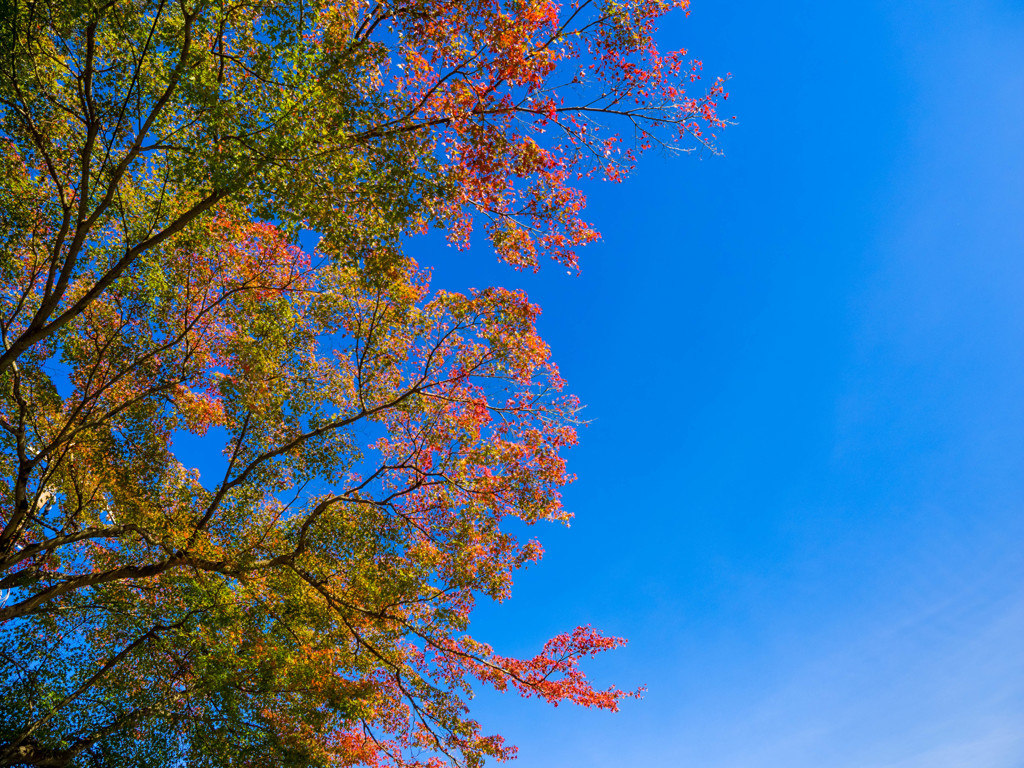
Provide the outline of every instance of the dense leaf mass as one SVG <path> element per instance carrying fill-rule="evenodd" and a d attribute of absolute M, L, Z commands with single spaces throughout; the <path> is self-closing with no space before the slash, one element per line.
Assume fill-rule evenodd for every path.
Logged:
<path fill-rule="evenodd" d="M 508 596 L 514 570 L 541 557 L 540 544 L 516 537 L 524 524 L 568 519 L 559 497 L 577 410 L 534 327 L 538 310 L 519 292 L 493 288 L 464 295 L 429 290 L 428 275 L 401 251 L 405 236 L 438 225 L 460 247 L 481 226 L 501 259 L 532 268 L 545 253 L 575 269 L 575 248 L 593 239 L 576 182 L 589 174 L 617 180 L 653 142 L 682 149 L 712 145 L 721 81 L 696 98 L 684 94 L 700 65 L 658 50 L 653 39 L 657 17 L 683 2 L 544 2 L 499 0 L 378 2 L 4 0 L 0 13 L 0 602 L 0 766 L 476 765 L 515 753 L 469 717 L 466 703 L 476 685 L 612 710 L 627 692 L 592 688 L 579 669 L 581 659 L 622 643 L 584 627 L 554 638 L 529 659 L 506 658 L 467 633 L 475 600 Z M 322 235 L 312 250 L 297 246 L 302 229 Z"/>

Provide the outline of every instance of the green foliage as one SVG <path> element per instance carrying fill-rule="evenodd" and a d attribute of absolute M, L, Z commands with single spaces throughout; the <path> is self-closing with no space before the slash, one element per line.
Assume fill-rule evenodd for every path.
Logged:
<path fill-rule="evenodd" d="M 439 225 L 458 246 L 480 222 L 500 256 L 516 266 L 534 266 L 544 251 L 574 267 L 574 248 L 593 239 L 574 180 L 592 172 L 617 179 L 646 145 L 692 139 L 707 147 L 720 83 L 699 99 L 683 96 L 681 58 L 656 50 L 653 22 L 674 3 L 583 4 L 571 11 L 542 0 L 379 3 L 348 0 L 0 0 L 0 587 L 0 766 L 442 766 L 510 758 L 515 750 L 481 731 L 465 705 L 476 685 L 614 710 L 624 691 L 592 689 L 578 668 L 579 660 L 622 643 L 583 627 L 552 639 L 533 659 L 506 658 L 466 634 L 477 598 L 505 599 L 515 570 L 539 558 L 541 548 L 510 535 L 503 521 L 565 521 L 558 491 L 569 480 L 562 453 L 575 442 L 575 408 L 533 327 L 538 310 L 520 293 L 493 288 L 467 295 L 429 291 L 426 275 L 402 252 L 403 236 Z M 625 153 L 597 121 L 622 120 L 638 139 Z M 304 228 L 323 235 L 311 253 L 296 246 Z M 222 459 L 195 460 L 186 448 L 201 441 Z"/>

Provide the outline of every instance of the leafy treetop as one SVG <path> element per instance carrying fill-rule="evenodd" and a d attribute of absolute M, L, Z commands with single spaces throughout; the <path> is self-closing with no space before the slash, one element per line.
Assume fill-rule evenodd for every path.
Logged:
<path fill-rule="evenodd" d="M 575 407 L 533 326 L 538 310 L 520 293 L 494 288 L 465 295 L 429 291 L 427 275 L 400 251 L 401 235 L 440 225 L 459 246 L 481 222 L 500 256 L 516 266 L 534 266 L 545 251 L 574 269 L 576 247 L 593 239 L 575 183 L 588 173 L 618 180 L 639 151 L 655 143 L 711 142 L 721 82 L 697 98 L 683 94 L 699 68 L 654 46 L 655 20 L 679 3 L 359 2 L 6 0 L 0 16 L 0 475 L 0 765 L 474 765 L 515 752 L 470 719 L 465 702 L 476 684 L 612 710 L 627 692 L 592 688 L 578 668 L 579 660 L 622 643 L 584 627 L 555 638 L 530 659 L 507 658 L 466 633 L 476 599 L 507 597 L 513 571 L 541 556 L 539 543 L 517 539 L 507 521 L 567 520 L 558 491 L 568 480 L 562 452 L 575 442 Z M 312 253 L 295 245 L 303 227 L 324 235 Z M 224 448 L 196 470 L 196 445 Z"/>

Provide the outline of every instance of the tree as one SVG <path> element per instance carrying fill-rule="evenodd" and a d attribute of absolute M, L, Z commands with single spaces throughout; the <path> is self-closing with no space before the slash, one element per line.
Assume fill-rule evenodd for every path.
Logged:
<path fill-rule="evenodd" d="M 721 81 L 697 99 L 684 96 L 680 82 L 697 77 L 680 53 L 660 55 L 653 39 L 655 20 L 677 3 L 442 2 L 174 2 L 6 0 L 0 12 L 0 130 L 3 300 L 0 306 L 0 481 L 4 498 L 0 535 L 0 765 L 438 765 L 512 756 L 513 750 L 469 719 L 464 700 L 476 683 L 611 710 L 626 692 L 591 688 L 577 665 L 582 658 L 622 643 L 584 627 L 552 639 L 533 659 L 507 659 L 465 633 L 476 598 L 507 596 L 513 570 L 540 557 L 539 543 L 518 541 L 501 523 L 567 519 L 557 489 L 568 480 L 561 451 L 574 443 L 575 408 L 533 327 L 537 310 L 519 293 L 495 288 L 465 295 L 429 291 L 426 275 L 402 251 L 403 236 L 438 225 L 460 246 L 481 223 L 498 254 L 517 267 L 534 267 L 545 252 L 574 269 L 574 249 L 597 236 L 580 218 L 584 198 L 571 184 L 591 173 L 617 180 L 648 145 L 709 145 Z M 185 466 L 189 435 L 225 445 L 216 471 Z M 629 146 L 597 121 L 622 121 L 634 134 Z M 311 253 L 296 245 L 303 228 L 323 235 Z"/>

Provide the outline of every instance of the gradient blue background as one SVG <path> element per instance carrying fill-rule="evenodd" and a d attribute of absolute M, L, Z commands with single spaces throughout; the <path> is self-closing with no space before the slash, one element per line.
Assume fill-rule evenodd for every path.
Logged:
<path fill-rule="evenodd" d="M 703 57 L 707 75 L 733 72 L 727 110 L 739 123 L 722 134 L 722 158 L 648 156 L 627 183 L 589 189 L 589 215 L 605 238 L 584 251 L 579 278 L 550 262 L 534 277 L 496 264 L 481 244 L 465 255 L 424 239 L 410 243 L 413 254 L 435 268 L 435 286 L 458 289 L 495 284 L 524 286 L 544 310 L 540 327 L 591 422 L 570 459 L 579 479 L 566 496 L 577 517 L 571 529 L 545 528 L 546 560 L 520 576 L 511 602 L 479 612 L 475 630 L 507 653 L 531 654 L 551 634 L 585 622 L 630 639 L 630 646 L 590 665 L 597 682 L 649 688 L 615 716 L 486 693 L 474 701 L 478 718 L 519 745 L 523 768 L 678 768 L 1021 768 L 1024 754 L 1024 3 L 1006 0 L 831 3 L 694 0 L 692 16 L 667 23 L 663 41 Z"/>

